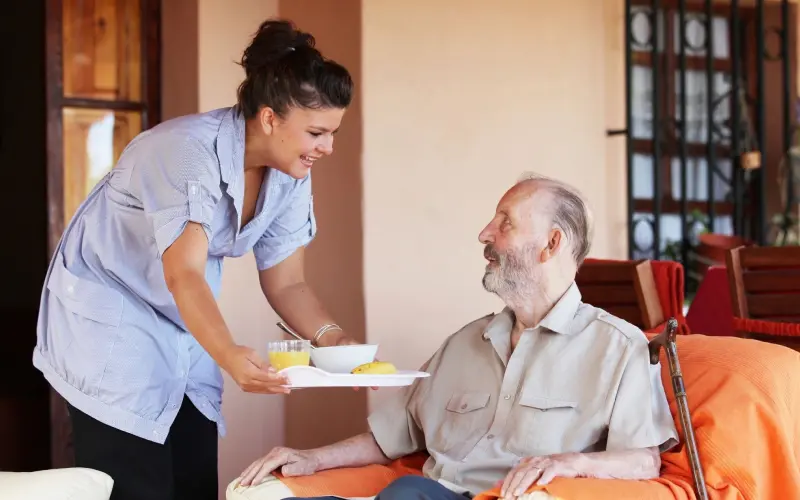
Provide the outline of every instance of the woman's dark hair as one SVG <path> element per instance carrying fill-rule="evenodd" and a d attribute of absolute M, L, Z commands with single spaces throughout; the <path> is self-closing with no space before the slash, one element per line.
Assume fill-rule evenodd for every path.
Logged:
<path fill-rule="evenodd" d="M 315 40 L 313 35 L 297 30 L 292 22 L 283 20 L 268 20 L 262 23 L 240 60 L 247 76 L 238 89 L 238 105 L 246 120 L 254 117 L 262 107 L 268 106 L 279 116 L 283 116 L 293 106 L 317 109 L 328 108 L 345 108 L 350 105 L 353 89 L 353 81 L 348 71 L 336 62 L 324 58 L 315 47 Z"/>

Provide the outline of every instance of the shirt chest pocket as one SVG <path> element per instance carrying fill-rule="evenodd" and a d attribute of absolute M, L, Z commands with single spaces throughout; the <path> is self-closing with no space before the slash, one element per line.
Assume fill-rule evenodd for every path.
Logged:
<path fill-rule="evenodd" d="M 571 433 L 573 433 L 579 419 L 580 409 L 577 398 L 571 397 L 544 397 L 538 394 L 530 392 L 523 392 L 519 399 L 510 423 L 508 446 L 509 451 L 520 456 L 533 456 L 548 455 L 565 452 L 572 438 Z"/>
<path fill-rule="evenodd" d="M 448 454 L 451 458 L 460 459 L 467 454 L 488 429 L 491 422 L 491 412 L 488 407 L 491 399 L 491 394 L 487 392 L 465 392 L 461 393 L 454 393 L 447 402 L 442 421 L 435 434 L 432 444 L 438 451 Z"/>

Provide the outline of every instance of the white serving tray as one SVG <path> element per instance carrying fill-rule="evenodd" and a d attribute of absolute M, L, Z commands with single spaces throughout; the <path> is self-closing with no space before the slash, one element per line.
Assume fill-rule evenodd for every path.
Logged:
<path fill-rule="evenodd" d="M 330 373 L 311 366 L 293 366 L 277 372 L 286 375 L 290 382 L 289 388 L 336 387 L 399 387 L 411 385 L 416 379 L 430 377 L 430 373 L 415 371 L 399 371 L 394 374 L 350 374 Z"/>

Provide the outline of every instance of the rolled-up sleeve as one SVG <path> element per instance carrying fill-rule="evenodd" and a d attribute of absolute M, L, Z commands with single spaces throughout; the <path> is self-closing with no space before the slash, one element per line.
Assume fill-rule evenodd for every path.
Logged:
<path fill-rule="evenodd" d="M 281 212 L 270 225 L 254 246 L 253 250 L 257 266 L 259 271 L 267 269 L 280 263 L 301 247 L 309 244 L 316 235 L 316 221 L 314 212 L 311 177 L 310 173 L 306 178 L 302 179 L 295 188 L 290 200 Z"/>
<path fill-rule="evenodd" d="M 369 428 L 382 451 L 388 458 L 393 460 L 418 451 L 425 449 L 425 441 L 423 432 L 418 426 L 410 411 L 406 390 L 392 396 L 380 409 L 370 414 L 368 420 Z"/>
<path fill-rule="evenodd" d="M 629 342 L 623 357 L 624 363 L 623 372 L 614 403 L 608 430 L 607 451 L 616 451 L 658 447 L 661 452 L 668 450 L 678 443 L 677 431 L 670 410 L 662 382 L 660 364 L 650 365 L 647 341 L 637 339 Z"/>
<path fill-rule="evenodd" d="M 430 373 L 429 377 L 416 380 L 413 384 L 394 394 L 385 400 L 377 410 L 370 414 L 368 421 L 369 428 L 382 451 L 389 458 L 393 460 L 415 452 L 426 450 L 427 444 L 424 431 L 420 425 L 418 410 L 429 403 L 430 388 L 436 378 L 441 359 L 450 339 L 448 339 L 433 356 L 420 367 L 420 371 Z"/>
<path fill-rule="evenodd" d="M 208 239 L 212 239 L 212 219 L 215 207 L 221 197 L 219 162 L 216 155 L 197 140 L 191 137 L 179 137 L 166 134 L 155 139 L 161 143 L 152 146 L 153 153 L 134 168 L 131 175 L 131 184 L 137 187 L 146 217 L 150 222 L 155 240 L 159 258 L 183 231 L 188 222 L 194 222 L 202 225 Z"/>

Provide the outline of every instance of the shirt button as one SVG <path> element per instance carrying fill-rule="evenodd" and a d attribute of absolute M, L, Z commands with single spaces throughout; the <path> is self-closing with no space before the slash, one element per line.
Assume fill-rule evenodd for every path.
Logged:
<path fill-rule="evenodd" d="M 74 286 L 72 285 L 68 285 L 66 291 L 70 294 L 74 293 Z"/>
<path fill-rule="evenodd" d="M 511 396 L 507 394 L 504 397 L 505 400 L 510 400 Z"/>
<path fill-rule="evenodd" d="M 487 439 L 491 440 L 492 439 L 495 437 L 494 434 L 488 434 L 487 437 Z"/>
<path fill-rule="evenodd" d="M 460 408 L 462 409 L 462 410 L 467 408 L 467 404 L 462 404 Z"/>

